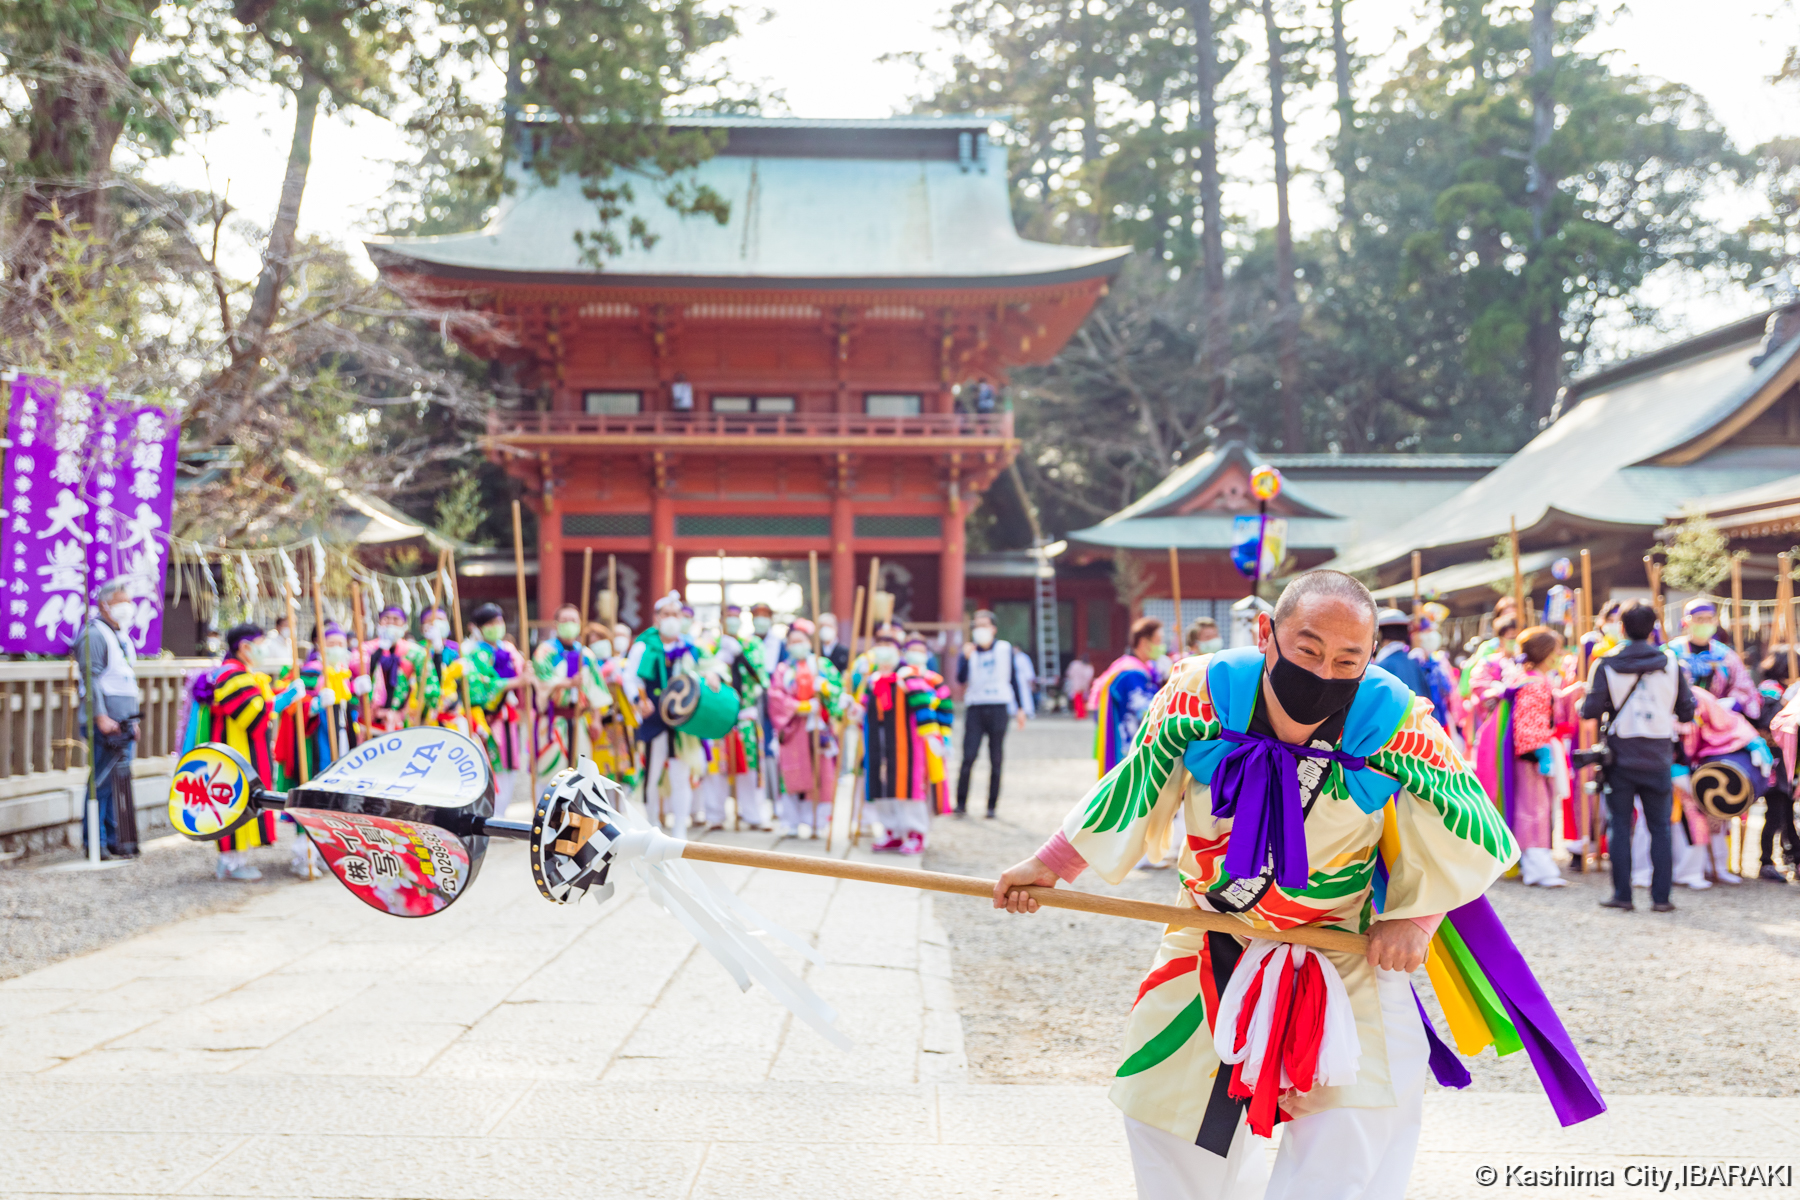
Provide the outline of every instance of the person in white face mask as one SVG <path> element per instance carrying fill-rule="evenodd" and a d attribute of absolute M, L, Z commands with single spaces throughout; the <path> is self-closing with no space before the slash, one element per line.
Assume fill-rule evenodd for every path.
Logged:
<path fill-rule="evenodd" d="M 599 666 L 582 640 L 579 608 L 566 603 L 556 610 L 554 636 L 541 641 L 534 654 L 533 664 L 537 682 L 537 708 L 534 731 L 537 754 L 536 777 L 546 780 L 593 751 L 588 716 L 603 713 L 612 706 L 610 692 L 602 685 Z"/>
<path fill-rule="evenodd" d="M 770 719 L 779 743 L 780 774 L 784 790 L 776 806 L 783 836 L 797 836 L 801 825 L 810 829 L 815 839 L 824 835 L 833 810 L 838 750 L 833 724 L 843 717 L 848 704 L 840 675 L 830 661 L 814 653 L 811 621 L 797 618 L 788 629 L 785 660 L 775 667 L 767 694 Z"/>
<path fill-rule="evenodd" d="M 1424 675 L 1427 687 L 1425 694 L 1432 704 L 1434 716 L 1444 728 L 1455 735 L 1457 696 L 1456 675 L 1443 648 L 1442 628 L 1449 615 L 1448 608 L 1435 602 L 1424 604 L 1412 627 L 1410 657 Z"/>
<path fill-rule="evenodd" d="M 420 647 L 406 636 L 408 619 L 404 611 L 396 606 L 388 606 L 377 616 L 376 638 L 359 648 L 360 667 L 370 679 L 374 726 L 378 732 L 405 727 L 408 705 L 424 660 Z"/>
<path fill-rule="evenodd" d="M 128 631 L 136 609 L 125 587 L 115 584 L 101 587 L 82 638 L 79 659 L 82 679 L 82 724 L 86 726 L 91 708 L 94 726 L 89 732 L 100 828 L 86 831 L 87 839 L 100 839 L 106 857 L 136 857 L 138 853 L 137 824 L 130 771 L 139 729 L 139 690 L 135 673 L 136 647 Z"/>
<path fill-rule="evenodd" d="M 958 660 L 956 679 L 964 688 L 965 729 L 961 768 L 958 776 L 956 814 L 965 816 L 974 765 L 984 739 L 988 742 L 989 775 L 986 816 L 991 819 L 996 816 L 1002 776 L 1003 746 L 1009 720 L 1016 718 L 1020 729 L 1034 712 L 1032 681 L 1010 644 L 998 638 L 995 614 L 984 609 L 973 616 L 970 642 L 965 644 Z"/>
<path fill-rule="evenodd" d="M 664 691 L 677 674 L 699 672 L 698 648 L 684 633 L 687 625 L 679 592 L 672 591 L 655 604 L 655 624 L 637 639 L 629 652 L 628 671 L 637 681 L 638 740 L 647 747 L 648 762 L 644 777 L 644 804 L 652 820 L 666 823 L 672 835 L 685 837 L 693 818 L 695 781 L 706 768 L 705 748 L 697 738 L 670 729 L 657 711 Z M 664 799 L 664 773 L 668 795 Z"/>
<path fill-rule="evenodd" d="M 447 610 L 435 605 L 425 610 L 420 621 L 424 642 L 420 653 L 418 684 L 413 690 L 413 700 L 410 706 L 415 723 L 450 726 L 467 732 L 467 722 L 461 715 L 460 682 L 464 668 L 461 662 L 461 647 L 450 636 L 451 625 Z"/>

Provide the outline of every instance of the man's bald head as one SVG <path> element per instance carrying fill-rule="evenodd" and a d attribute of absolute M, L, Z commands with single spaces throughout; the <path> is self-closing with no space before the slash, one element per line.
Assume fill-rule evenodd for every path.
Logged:
<path fill-rule="evenodd" d="M 1337 571 L 1315 570 L 1295 577 L 1284 590 L 1271 617 L 1266 614 L 1258 619 L 1258 645 L 1272 668 L 1277 653 L 1306 670 L 1327 679 L 1360 678 L 1372 656 L 1377 628 L 1377 605 L 1367 588 L 1353 577 Z"/>

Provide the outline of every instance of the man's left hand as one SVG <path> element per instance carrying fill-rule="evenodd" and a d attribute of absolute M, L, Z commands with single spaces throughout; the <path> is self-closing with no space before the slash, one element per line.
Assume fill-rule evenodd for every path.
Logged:
<path fill-rule="evenodd" d="M 1368 931 L 1367 959 L 1372 967 L 1411 973 L 1424 963 L 1430 939 L 1424 930 L 1410 920 L 1387 920 L 1374 923 Z"/>
<path fill-rule="evenodd" d="M 1016 723 L 1019 730 L 1025 729 L 1027 722 L 1027 714 L 1020 710 L 1016 715 Z"/>

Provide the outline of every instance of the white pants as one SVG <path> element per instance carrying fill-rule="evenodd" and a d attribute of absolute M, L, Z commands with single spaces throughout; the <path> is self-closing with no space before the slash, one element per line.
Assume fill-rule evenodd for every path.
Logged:
<path fill-rule="evenodd" d="M 1521 880 L 1526 886 L 1539 885 L 1551 880 L 1561 879 L 1560 869 L 1550 848 L 1546 847 L 1533 847 L 1523 849 L 1520 862 Z"/>
<path fill-rule="evenodd" d="M 1405 972 L 1376 971 L 1391 1080 L 1398 1104 L 1388 1108 L 1332 1108 L 1279 1125 L 1280 1141 L 1272 1171 L 1264 1169 L 1266 1142 L 1250 1136 L 1247 1123 L 1240 1124 L 1226 1158 L 1128 1117 L 1125 1121 L 1140 1200 L 1363 1200 L 1403 1200 L 1421 1132 L 1423 1098 L 1429 1047 Z"/>
<path fill-rule="evenodd" d="M 665 732 L 651 741 L 647 779 L 646 808 L 651 820 L 656 821 L 659 811 L 660 783 L 664 765 L 669 767 L 670 793 L 666 805 L 660 809 L 668 818 L 669 829 L 673 836 L 685 837 L 691 821 L 694 804 L 693 784 L 688 765 L 670 753 L 670 735 Z"/>
<path fill-rule="evenodd" d="M 697 788 L 705 821 L 710 825 L 725 825 L 727 820 L 727 798 L 735 791 L 737 816 L 742 823 L 754 826 L 767 824 L 767 817 L 757 784 L 758 780 L 754 773 L 741 774 L 728 781 L 728 777 L 715 773 L 710 773 L 703 777 Z"/>
<path fill-rule="evenodd" d="M 825 826 L 830 820 L 833 809 L 831 801 L 816 801 L 800 798 L 791 793 L 784 792 L 776 803 L 776 812 L 783 831 L 792 834 L 803 824 L 813 829 L 815 836 L 824 836 Z"/>
<path fill-rule="evenodd" d="M 930 833 L 930 806 L 928 801 L 921 800 L 888 798 L 871 800 L 868 805 L 873 811 L 878 822 L 890 835 L 901 836 L 915 832 L 924 837 Z"/>

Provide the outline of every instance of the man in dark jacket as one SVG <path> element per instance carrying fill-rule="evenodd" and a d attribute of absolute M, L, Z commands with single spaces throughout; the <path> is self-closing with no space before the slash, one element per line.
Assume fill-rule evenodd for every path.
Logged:
<path fill-rule="evenodd" d="M 1379 642 L 1373 662 L 1393 675 L 1417 696 L 1432 699 L 1429 683 L 1421 666 L 1411 658 L 1411 621 L 1407 614 L 1391 608 L 1383 608 L 1378 613 L 1378 630 Z"/>
<path fill-rule="evenodd" d="M 1581 714 L 1584 719 L 1613 718 L 1605 740 L 1615 753 L 1614 765 L 1604 772 L 1610 826 L 1608 834 L 1614 893 L 1602 906 L 1631 911 L 1631 845 L 1634 801 L 1640 802 L 1651 844 L 1653 909 L 1658 912 L 1673 912 L 1671 828 L 1673 757 L 1677 723 L 1691 720 L 1695 706 L 1689 683 L 1674 653 L 1649 643 L 1657 616 L 1651 605 L 1636 600 L 1622 609 L 1621 620 L 1627 642 L 1614 652 L 1595 660 Z"/>

